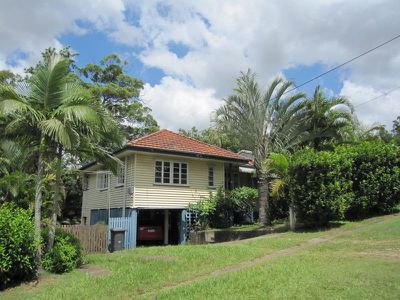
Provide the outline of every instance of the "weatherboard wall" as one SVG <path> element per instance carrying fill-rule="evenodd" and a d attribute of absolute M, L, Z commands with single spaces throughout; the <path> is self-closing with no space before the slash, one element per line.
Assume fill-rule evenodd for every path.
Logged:
<path fill-rule="evenodd" d="M 186 208 L 189 203 L 198 201 L 202 197 L 208 197 L 210 192 L 213 192 L 217 189 L 208 187 L 208 168 L 212 165 L 215 169 L 215 187 L 224 186 L 224 163 L 216 160 L 201 159 L 188 157 L 168 155 L 150 154 L 138 154 L 136 164 L 136 176 L 134 182 L 134 202 L 133 204 L 135 208 Z M 183 186 L 181 185 L 172 185 L 156 184 L 155 181 L 154 169 L 156 160 L 164 160 L 174 162 L 182 162 L 188 164 L 188 184 Z"/>
<path fill-rule="evenodd" d="M 124 204 L 124 199 L 126 196 L 126 207 L 133 207 L 133 201 L 132 194 L 129 194 L 129 186 L 133 191 L 133 181 L 134 155 L 132 155 L 127 157 L 127 172 L 126 185 L 122 185 L 118 186 L 117 181 L 117 176 L 111 175 L 110 193 L 108 189 L 100 190 L 97 189 L 97 176 L 96 172 L 86 173 L 89 178 L 88 183 L 88 188 L 83 191 L 82 204 L 82 218 L 86 217 L 86 223 L 90 225 L 90 211 L 94 209 L 108 209 L 108 195 L 110 195 L 110 208 L 122 208 Z M 125 163 L 125 158 L 120 159 Z"/>
<path fill-rule="evenodd" d="M 86 223 L 90 224 L 91 209 L 108 209 L 108 195 L 110 195 L 110 208 L 122 208 L 126 196 L 126 207 L 149 209 L 155 208 L 182 209 L 187 207 L 189 203 L 197 202 L 201 197 L 208 197 L 211 192 L 215 192 L 217 187 L 224 187 L 224 163 L 217 160 L 187 157 L 175 155 L 169 155 L 140 152 L 130 154 L 127 158 L 127 177 L 125 186 L 117 186 L 117 177 L 111 174 L 111 189 L 98 190 L 96 185 L 97 181 L 97 175 L 95 170 L 87 173 L 89 177 L 88 189 L 83 191 L 82 210 L 82 217 L 86 219 Z M 188 184 L 184 186 L 156 184 L 154 170 L 156 160 L 161 160 L 173 162 L 184 162 L 188 164 Z M 215 170 L 215 188 L 208 187 L 208 170 L 209 166 L 213 166 Z M 126 161 L 122 157 L 121 161 Z"/>

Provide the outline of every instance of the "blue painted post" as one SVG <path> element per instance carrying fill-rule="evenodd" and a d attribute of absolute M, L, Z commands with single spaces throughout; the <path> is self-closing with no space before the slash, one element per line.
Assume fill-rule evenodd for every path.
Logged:
<path fill-rule="evenodd" d="M 180 243 L 182 244 L 186 243 L 188 238 L 187 235 L 187 219 L 186 221 L 187 210 L 183 210 L 181 211 L 180 228 Z"/>
<path fill-rule="evenodd" d="M 130 212 L 130 217 L 131 219 L 129 231 L 131 243 L 131 248 L 135 248 L 137 245 L 137 211 L 136 209 L 132 209 Z"/>

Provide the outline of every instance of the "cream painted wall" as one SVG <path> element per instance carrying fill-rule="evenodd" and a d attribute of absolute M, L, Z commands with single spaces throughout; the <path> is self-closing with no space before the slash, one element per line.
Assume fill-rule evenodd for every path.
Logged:
<path fill-rule="evenodd" d="M 108 194 L 110 197 L 110 208 L 119 208 L 123 207 L 124 199 L 126 199 L 126 207 L 139 208 L 174 208 L 179 209 L 186 208 L 189 203 L 198 201 L 202 197 L 207 197 L 211 191 L 212 193 L 217 189 L 208 187 L 208 166 L 215 166 L 215 187 L 224 186 L 224 163 L 217 160 L 202 159 L 173 155 L 168 155 L 139 152 L 131 152 L 128 157 L 127 162 L 127 177 L 125 186 L 116 186 L 117 180 L 115 176 L 111 175 L 111 190 L 98 190 L 96 186 L 97 176 L 94 170 L 87 173 L 89 177 L 89 184 L 88 189 L 83 192 L 82 209 L 82 221 L 85 216 L 88 225 L 90 222 L 90 210 L 95 209 L 108 209 Z M 156 160 L 183 162 L 188 163 L 188 184 L 184 186 L 156 184 L 154 176 L 154 166 Z M 133 194 L 128 194 L 129 187 Z"/>

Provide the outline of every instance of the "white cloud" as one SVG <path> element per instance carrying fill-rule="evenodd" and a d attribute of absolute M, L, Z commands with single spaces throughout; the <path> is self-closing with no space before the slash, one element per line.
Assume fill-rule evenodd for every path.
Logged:
<path fill-rule="evenodd" d="M 16 50 L 25 52 L 29 55 L 11 66 L 19 71 L 27 64 L 32 64 L 39 56 L 42 49 L 50 45 L 57 45 L 62 34 L 67 33 L 84 34 L 88 30 L 102 31 L 112 40 L 142 50 L 134 53 L 147 67 L 155 67 L 164 71 L 167 77 L 155 87 L 146 86 L 146 92 L 158 97 L 164 92 L 169 95 L 170 103 L 182 102 L 180 107 L 186 107 L 180 91 L 171 88 L 182 89 L 192 97 L 201 95 L 208 99 L 198 98 L 199 103 L 205 101 L 205 107 L 215 107 L 219 100 L 230 92 L 240 71 L 250 68 L 257 72 L 260 82 L 264 85 L 274 76 L 291 67 L 320 63 L 328 67 L 342 62 L 398 34 L 400 2 L 396 0 L 329 0 L 323 1 L 307 0 L 269 1 L 257 0 L 251 1 L 237 0 L 221 1 L 207 0 L 201 1 L 167 0 L 163 1 L 149 0 L 45 1 L 6 0 L 0 13 L 0 67 L 10 67 L 6 62 Z M 365 98 L 370 91 L 388 90 L 399 84 L 400 54 L 398 50 L 400 39 L 348 65 L 341 79 L 347 82 L 342 91 L 357 101 L 358 97 Z M 386 124 L 392 121 L 392 115 L 386 111 L 395 111 L 397 107 L 395 101 L 388 101 L 386 108 L 376 111 L 372 105 L 366 105 L 359 109 L 360 118 L 367 121 L 373 119 Z M 198 118 L 183 125 L 180 120 L 168 119 L 172 127 L 186 127 L 208 123 L 209 116 L 204 115 L 203 119 Z M 180 58 L 168 48 L 171 42 L 187 46 L 188 53 Z M 360 87 L 359 96 L 354 93 L 355 87 Z M 302 81 L 309 78 L 301 78 L 297 81 Z"/>
<path fill-rule="evenodd" d="M 182 81 L 169 77 L 164 77 L 160 84 L 153 86 L 146 84 L 141 96 L 145 104 L 151 108 L 156 119 L 161 127 L 175 130 L 195 125 L 202 129 L 209 126 L 211 112 L 220 105 L 219 100 L 215 96 L 215 91 L 211 89 L 197 89 Z"/>
<path fill-rule="evenodd" d="M 363 123 L 367 125 L 380 124 L 385 125 L 387 130 L 391 130 L 392 126 L 392 121 L 396 119 L 400 112 L 400 90 L 396 90 L 383 96 L 382 95 L 386 92 L 382 90 L 377 90 L 370 86 L 365 86 L 346 80 L 340 94 L 349 97 L 352 101 L 356 108 L 356 112 Z"/>
<path fill-rule="evenodd" d="M 393 0 L 363 0 L 355 1 L 335 0 L 315 2 L 311 0 L 301 1 L 258 1 L 198 1 L 189 3 L 185 1 L 167 1 L 168 14 L 158 13 L 158 2 L 147 2 L 138 4 L 141 14 L 139 22 L 145 37 L 146 49 L 138 55 L 145 65 L 162 69 L 168 75 L 190 83 L 198 89 L 214 88 L 218 98 L 226 96 L 233 88 L 235 79 L 241 70 L 251 68 L 258 73 L 260 82 L 265 85 L 271 77 L 275 76 L 287 68 L 302 65 L 309 65 L 319 63 L 329 67 L 347 60 L 399 33 L 395 30 L 400 27 L 400 19 L 395 15 L 400 9 L 400 2 Z M 397 51 L 400 39 L 358 60 L 347 66 L 340 80 L 349 80 L 355 84 L 377 90 L 389 89 L 398 84 L 400 67 L 400 55 Z M 370 111 L 368 105 L 358 111 L 361 119 L 369 120 L 372 114 L 376 120 L 387 124 L 391 122 L 391 115 L 383 112 Z M 185 57 L 178 58 L 167 46 L 170 41 L 182 43 L 190 49 Z M 300 82 L 309 78 L 300 78 Z"/>
<path fill-rule="evenodd" d="M 37 1 L 7 0 L 2 2 L 2 8 L 0 11 L 0 41 L 0 66 L 21 70 L 25 67 L 34 64 L 40 57 L 40 53 L 47 47 L 52 46 L 58 48 L 62 46 L 59 41 L 61 35 L 67 33 L 72 33 L 80 35 L 84 34 L 89 30 L 87 25 L 82 25 L 78 21 L 86 22 L 91 24 L 90 29 L 103 31 L 111 37 L 118 39 L 118 32 L 125 30 L 124 13 L 125 7 L 122 0 L 73 1 L 68 0 L 50 1 Z M 24 58 L 14 61 L 11 66 L 7 61 L 17 51 L 25 54 Z M 131 36 L 132 29 L 128 32 Z"/>

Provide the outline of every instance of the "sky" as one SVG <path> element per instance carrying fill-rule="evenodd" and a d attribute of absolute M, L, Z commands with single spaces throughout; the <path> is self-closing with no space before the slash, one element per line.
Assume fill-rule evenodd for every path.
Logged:
<path fill-rule="evenodd" d="M 80 53 L 76 64 L 96 63 L 107 54 L 116 53 L 130 62 L 125 72 L 144 81 L 145 85 L 140 98 L 150 108 L 161 127 L 174 130 L 196 126 L 201 129 L 209 127 L 211 113 L 223 103 L 223 99 L 231 93 L 240 72 L 250 69 L 256 73 L 260 86 L 264 88 L 277 75 L 293 81 L 298 85 L 359 54 L 400 34 L 400 0 L 301 0 L 271 1 L 257 0 L 200 1 L 104 0 L 78 1 L 62 0 L 44 1 L 2 0 L 0 15 L 0 69 L 8 69 L 21 73 L 25 67 L 33 65 L 40 59 L 40 53 L 48 46 L 59 48 L 67 46 Z M 357 116 L 366 125 L 383 124 L 390 130 L 394 119 L 400 114 L 400 89 L 384 94 L 400 85 L 400 38 L 391 43 L 299 89 L 311 95 L 317 85 L 321 85 L 329 96 L 347 96 L 356 107 Z M 382 94 L 386 95 L 365 104 L 360 104 Z"/>

